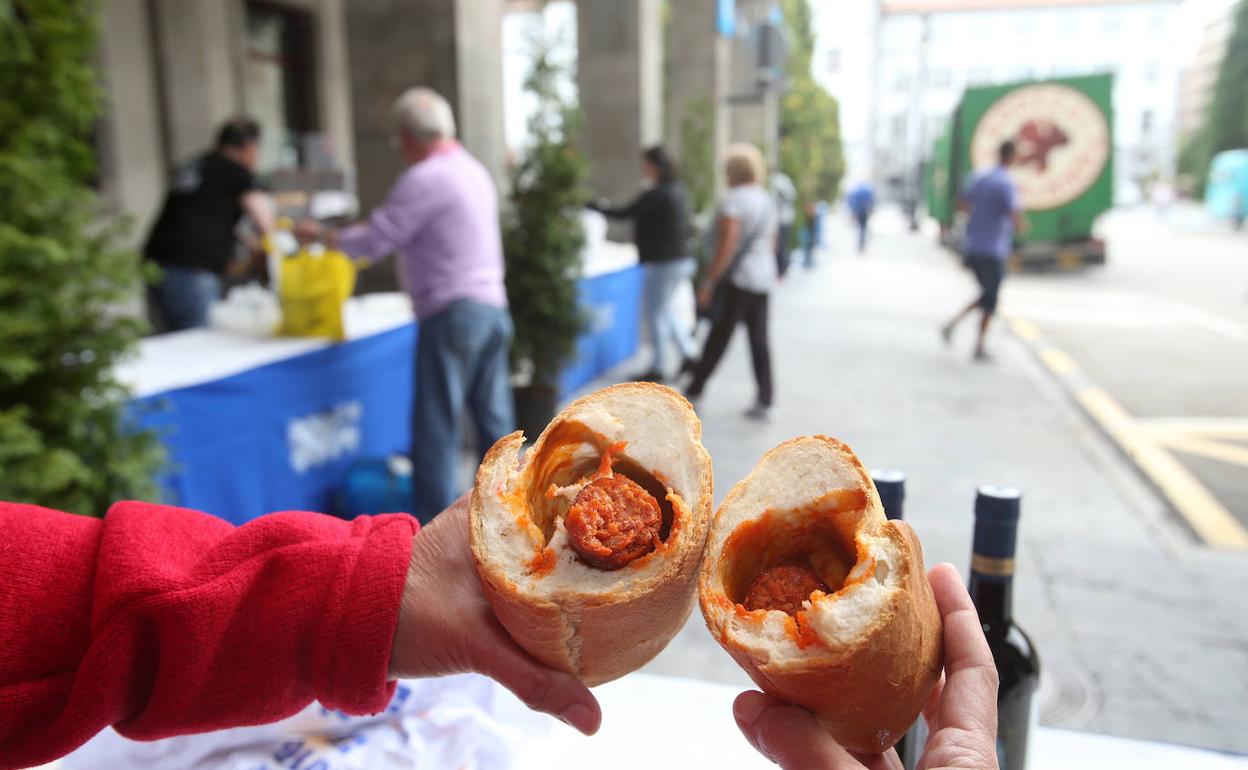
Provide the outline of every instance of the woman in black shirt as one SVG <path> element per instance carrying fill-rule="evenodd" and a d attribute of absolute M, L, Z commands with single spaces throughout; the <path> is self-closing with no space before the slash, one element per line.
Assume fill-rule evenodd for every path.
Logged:
<path fill-rule="evenodd" d="M 642 172 L 653 185 L 626 206 L 616 208 L 600 205 L 592 207 L 609 217 L 633 219 L 634 223 L 634 238 L 644 271 L 643 314 L 652 342 L 652 361 L 650 369 L 635 379 L 659 382 L 664 381 L 666 369 L 666 347 L 669 340 L 675 343 L 682 357 L 681 372 L 692 371 L 696 350 L 690 325 L 677 318 L 671 304 L 677 286 L 693 277 L 695 264 L 687 249 L 689 214 L 688 196 L 680 181 L 675 163 L 661 146 L 653 146 L 642 154 Z"/>

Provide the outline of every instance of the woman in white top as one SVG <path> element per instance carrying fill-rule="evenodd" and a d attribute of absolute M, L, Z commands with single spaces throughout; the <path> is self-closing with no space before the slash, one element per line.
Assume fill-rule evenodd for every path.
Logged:
<path fill-rule="evenodd" d="M 757 388 L 756 402 L 745 414 L 751 418 L 766 419 L 773 400 L 773 386 L 767 326 L 769 292 L 777 281 L 776 243 L 778 218 L 774 198 L 762 185 L 765 174 L 764 162 L 758 148 L 749 144 L 734 144 L 728 148 L 725 170 L 729 188 L 718 206 L 716 244 L 707 277 L 698 290 L 699 305 L 711 311 L 712 327 L 686 393 L 689 399 L 696 402 L 719 362 L 738 323 L 745 322 Z"/>

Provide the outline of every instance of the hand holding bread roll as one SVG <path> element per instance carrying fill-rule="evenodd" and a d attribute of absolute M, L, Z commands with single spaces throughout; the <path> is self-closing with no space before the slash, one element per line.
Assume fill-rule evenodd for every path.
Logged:
<path fill-rule="evenodd" d="M 876 754 L 892 746 L 916 718 L 942 667 L 941 623 L 923 565 L 921 547 L 908 524 L 886 520 L 871 478 L 848 447 L 834 439 L 817 436 L 793 439 L 769 451 L 750 474 L 728 493 L 712 523 L 699 582 L 701 605 L 710 632 L 765 692 L 808 708 L 839 744 L 852 751 Z"/>
<path fill-rule="evenodd" d="M 701 443 L 701 425 L 688 402 L 667 386 L 631 383 L 605 388 L 576 401 L 557 415 L 521 461 L 522 434 L 516 433 L 499 440 L 482 461 L 470 501 L 470 540 L 478 574 L 494 613 L 513 638 L 534 657 L 592 686 L 615 679 L 643 665 L 660 652 L 684 623 L 693 605 L 697 573 L 710 519 L 712 496 L 711 462 Z"/>

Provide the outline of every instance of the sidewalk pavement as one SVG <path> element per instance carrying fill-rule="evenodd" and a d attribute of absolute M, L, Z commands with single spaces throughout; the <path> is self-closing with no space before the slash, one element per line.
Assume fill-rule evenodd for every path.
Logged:
<path fill-rule="evenodd" d="M 771 319 L 777 398 L 772 421 L 760 424 L 742 416 L 755 395 L 743 330 L 739 331 L 700 403 L 705 443 L 714 460 L 717 503 L 770 447 L 798 434 L 825 433 L 849 442 L 868 468 L 899 468 L 908 475 L 906 516 L 921 536 L 928 566 L 948 560 L 965 572 L 969 562 L 975 488 L 984 483 L 1011 484 L 1024 491 L 1014 615 L 1035 640 L 1042 661 L 1041 722 L 1050 725 L 1248 753 L 1248 555 L 1213 551 L 1200 546 L 1111 444 L 1078 410 L 1063 390 L 1001 323 L 990 335 L 993 364 L 971 363 L 973 329 L 969 320 L 948 350 L 940 342 L 937 325 L 974 295 L 973 282 L 928 234 L 906 233 L 900 217 L 885 210 L 873 220 L 874 239 L 865 258 L 854 253 L 848 223 L 833 223 L 820 265 L 810 273 L 797 268 L 772 296 Z M 749 685 L 743 673 L 711 639 L 696 609 L 685 629 L 645 671 Z"/>

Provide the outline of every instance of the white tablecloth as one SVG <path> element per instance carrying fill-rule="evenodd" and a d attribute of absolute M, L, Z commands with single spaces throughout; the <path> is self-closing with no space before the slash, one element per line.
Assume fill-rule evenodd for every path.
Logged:
<path fill-rule="evenodd" d="M 116 367 L 118 379 L 133 389 L 134 395 L 138 398 L 219 379 L 335 344 L 325 339 L 313 338 L 255 336 L 213 328 L 203 328 L 144 338 L 140 343 L 138 355 Z M 393 329 L 413 321 L 410 299 L 402 293 L 379 293 L 350 298 L 344 308 L 344 325 L 348 339 L 357 339 Z"/>

